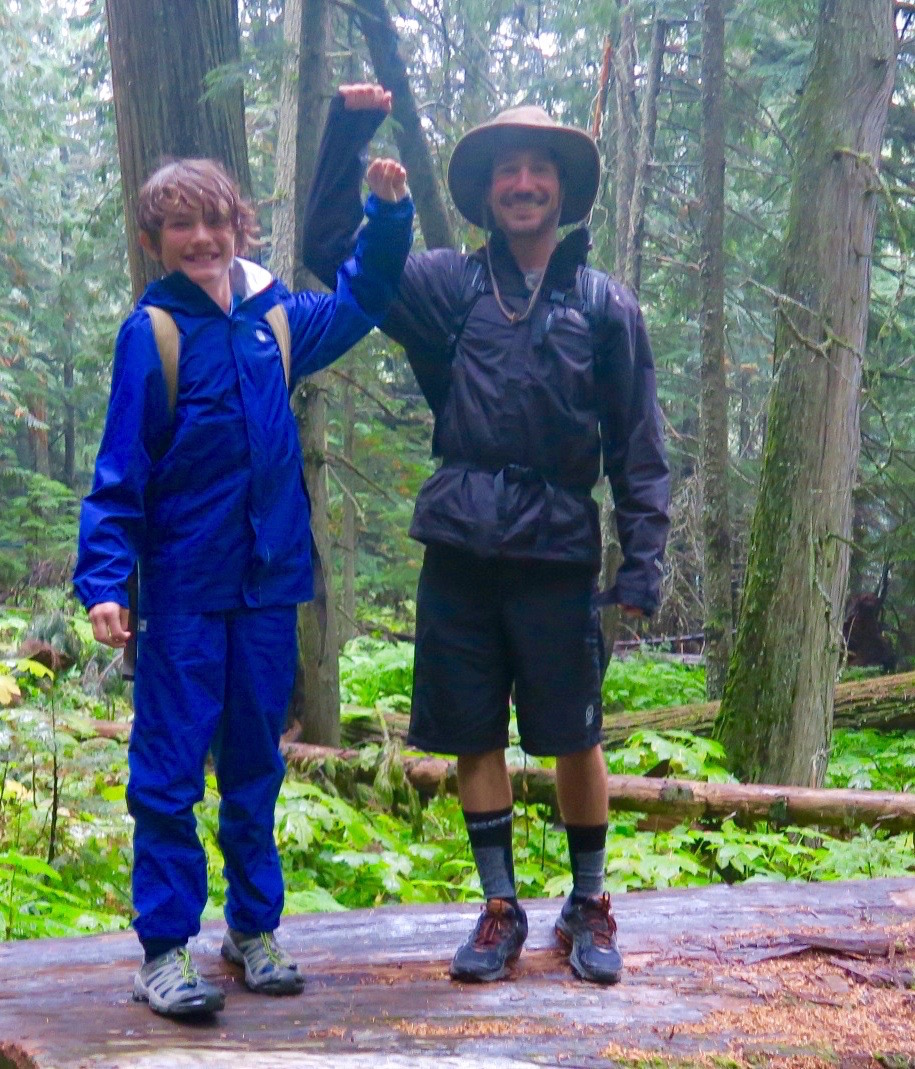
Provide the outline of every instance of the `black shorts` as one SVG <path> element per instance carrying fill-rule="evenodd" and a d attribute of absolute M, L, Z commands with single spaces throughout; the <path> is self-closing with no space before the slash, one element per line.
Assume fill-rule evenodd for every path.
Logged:
<path fill-rule="evenodd" d="M 487 560 L 442 545 L 430 545 L 426 550 L 418 588 L 414 682 L 409 743 L 417 748 L 443 754 L 479 754 L 503 748 L 508 745 L 509 701 L 513 689 L 522 748 L 534 756 L 554 756 L 588 750 L 599 742 L 602 720 L 600 689 L 604 665 L 599 613 L 594 604 L 595 574 L 588 566 L 540 561 Z"/>

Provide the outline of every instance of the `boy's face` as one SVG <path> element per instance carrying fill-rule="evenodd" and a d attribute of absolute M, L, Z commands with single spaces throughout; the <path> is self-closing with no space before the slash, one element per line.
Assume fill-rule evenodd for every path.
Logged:
<path fill-rule="evenodd" d="M 547 153 L 536 149 L 511 149 L 498 154 L 494 162 L 488 197 L 488 205 L 495 225 L 509 237 L 538 237 L 556 230 L 561 208 L 561 184 L 557 164 Z"/>
<path fill-rule="evenodd" d="M 140 238 L 143 248 L 161 262 L 166 273 L 180 271 L 223 306 L 230 298 L 229 273 L 235 254 L 235 234 L 231 222 L 211 223 L 204 219 L 200 208 L 187 207 L 168 212 L 165 218 L 156 244 L 148 234 L 141 232 Z"/>

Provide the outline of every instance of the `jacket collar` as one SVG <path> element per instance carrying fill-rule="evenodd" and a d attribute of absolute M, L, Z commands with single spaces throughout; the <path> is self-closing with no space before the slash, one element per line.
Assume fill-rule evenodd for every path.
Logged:
<path fill-rule="evenodd" d="M 585 265 L 591 245 L 590 233 L 586 227 L 578 227 L 567 234 L 556 246 L 547 265 L 543 286 L 543 293 L 552 290 L 569 291 L 575 284 L 578 268 Z M 524 276 L 511 253 L 505 235 L 498 229 L 492 232 L 489 239 L 491 257 L 493 269 L 497 275 L 500 288 L 506 293 L 513 296 L 524 296 L 527 292 Z M 477 250 L 474 255 L 486 264 L 485 246 Z"/>
<path fill-rule="evenodd" d="M 180 271 L 175 271 L 149 285 L 139 301 L 139 306 L 152 305 L 162 307 L 169 311 L 179 311 L 201 315 L 212 314 L 215 309 L 225 314 L 205 292 Z M 232 292 L 239 302 L 256 296 L 270 288 L 276 281 L 269 271 L 254 262 L 236 257 L 230 269 L 230 280 Z"/>

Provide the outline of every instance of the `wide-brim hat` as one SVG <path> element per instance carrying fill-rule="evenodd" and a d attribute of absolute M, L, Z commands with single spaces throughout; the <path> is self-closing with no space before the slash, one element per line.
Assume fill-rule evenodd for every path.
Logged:
<path fill-rule="evenodd" d="M 448 185 L 456 207 L 468 221 L 483 228 L 487 225 L 485 198 L 490 183 L 494 158 L 498 152 L 518 148 L 535 148 L 550 152 L 561 166 L 563 198 L 559 226 L 577 222 L 588 216 L 596 197 L 600 178 L 600 155 L 593 139 L 586 131 L 557 123 L 539 106 L 525 105 L 506 110 L 469 131 L 456 145 L 448 168 Z"/>

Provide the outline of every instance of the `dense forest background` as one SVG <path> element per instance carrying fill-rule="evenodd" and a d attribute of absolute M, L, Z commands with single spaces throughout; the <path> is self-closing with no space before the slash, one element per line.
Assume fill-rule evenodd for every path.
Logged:
<path fill-rule="evenodd" d="M 338 83 L 382 78 L 396 90 L 395 112 L 375 140 L 378 154 L 398 153 L 409 165 L 418 214 L 417 244 L 478 245 L 485 236 L 460 220 L 441 191 L 451 150 L 466 128 L 507 105 L 533 101 L 596 134 L 605 166 L 592 221 L 593 262 L 638 290 L 653 342 L 675 491 L 662 611 L 638 629 L 609 620 L 623 653 L 642 643 L 642 654 L 612 661 L 603 688 L 609 771 L 684 779 L 912 791 L 915 748 L 912 726 L 912 676 L 850 683 L 832 699 L 835 681 L 854 660 L 841 641 L 846 605 L 881 615 L 890 646 L 877 637 L 874 672 L 915 663 L 915 316 L 910 248 L 915 228 L 915 4 L 899 0 L 346 0 L 193 0 L 9 0 L 0 6 L 0 901 L 0 939 L 123 927 L 129 920 L 130 827 L 123 814 L 130 691 L 69 593 L 79 501 L 89 487 L 108 396 L 113 339 L 144 271 L 124 220 L 141 156 L 190 136 L 223 150 L 259 206 L 262 262 L 301 286 L 298 222 L 324 111 Z M 324 695 L 315 722 L 301 692 L 294 707 L 304 741 L 355 747 L 302 758 L 293 741 L 276 822 L 291 911 L 472 898 L 479 893 L 456 799 L 414 789 L 402 740 L 412 681 L 413 599 L 422 549 L 406 536 L 415 492 L 431 470 L 431 418 L 401 352 L 377 332 L 294 398 L 321 541 L 331 567 L 340 655 L 303 689 Z M 778 809 L 747 825 L 719 816 L 658 823 L 629 810 L 612 812 L 607 886 L 615 890 L 747 879 L 823 879 L 912 873 L 911 824 L 880 813 L 872 830 L 838 800 L 813 829 L 794 825 Z M 550 801 L 534 799 L 527 780 L 516 807 L 516 866 L 523 895 L 567 892 L 566 850 Z M 214 779 L 197 814 L 210 861 L 210 917 L 222 903 Z M 549 776 L 549 766 L 511 746 L 512 763 Z M 862 337 L 842 328 L 842 309 L 854 309 Z M 826 296 L 817 284 L 836 276 L 843 284 Z M 851 245 L 843 271 L 834 236 Z M 724 692 L 723 711 L 699 703 Z M 306 673 L 315 658 L 302 640 Z"/>
<path fill-rule="evenodd" d="M 542 102 L 558 119 L 596 130 L 606 166 L 592 221 L 593 263 L 634 282 L 622 225 L 621 160 L 628 153 L 639 166 L 637 208 L 644 211 L 635 279 L 653 340 L 674 479 L 673 522 L 662 609 L 641 637 L 700 634 L 705 621 L 700 396 L 703 217 L 701 199 L 702 5 L 686 0 L 510 3 L 502 0 L 398 0 L 387 5 L 438 178 L 460 133 L 497 109 L 522 101 Z M 72 561 L 78 500 L 88 487 L 106 404 L 113 336 L 131 301 L 104 3 L 13 0 L 0 10 L 0 219 L 0 595 L 17 598 L 32 587 L 66 581 Z M 725 154 L 724 287 L 728 516 L 734 605 L 739 602 L 763 450 L 773 371 L 776 295 L 779 291 L 798 122 L 820 11 L 816 0 L 736 0 L 728 5 L 721 110 Z M 915 222 L 911 165 L 915 123 L 910 4 L 897 4 L 899 56 L 879 179 L 874 182 L 880 210 L 872 266 L 868 339 L 863 357 L 861 451 L 855 490 L 849 593 L 879 596 L 900 664 L 915 656 L 915 421 L 911 417 L 915 377 L 909 247 Z M 375 626 L 408 633 L 420 551 L 406 536 L 413 496 L 430 470 L 430 418 L 402 354 L 377 333 L 337 366 L 328 378 L 326 467 L 338 620 L 343 638 Z M 217 106 L 243 87 L 251 179 L 263 230 L 262 261 L 270 261 L 281 70 L 285 53 L 281 3 L 242 1 L 239 7 L 241 59 L 211 71 L 206 92 Z M 367 42 L 384 6 L 368 2 L 331 8 L 328 56 L 333 68 L 325 99 L 341 81 L 376 80 Z M 453 239 L 469 248 L 482 241 L 446 204 Z M 657 128 L 648 159 L 638 149 L 653 105 Z M 396 151 L 397 123 L 389 121 L 379 134 L 379 151 Z"/>

